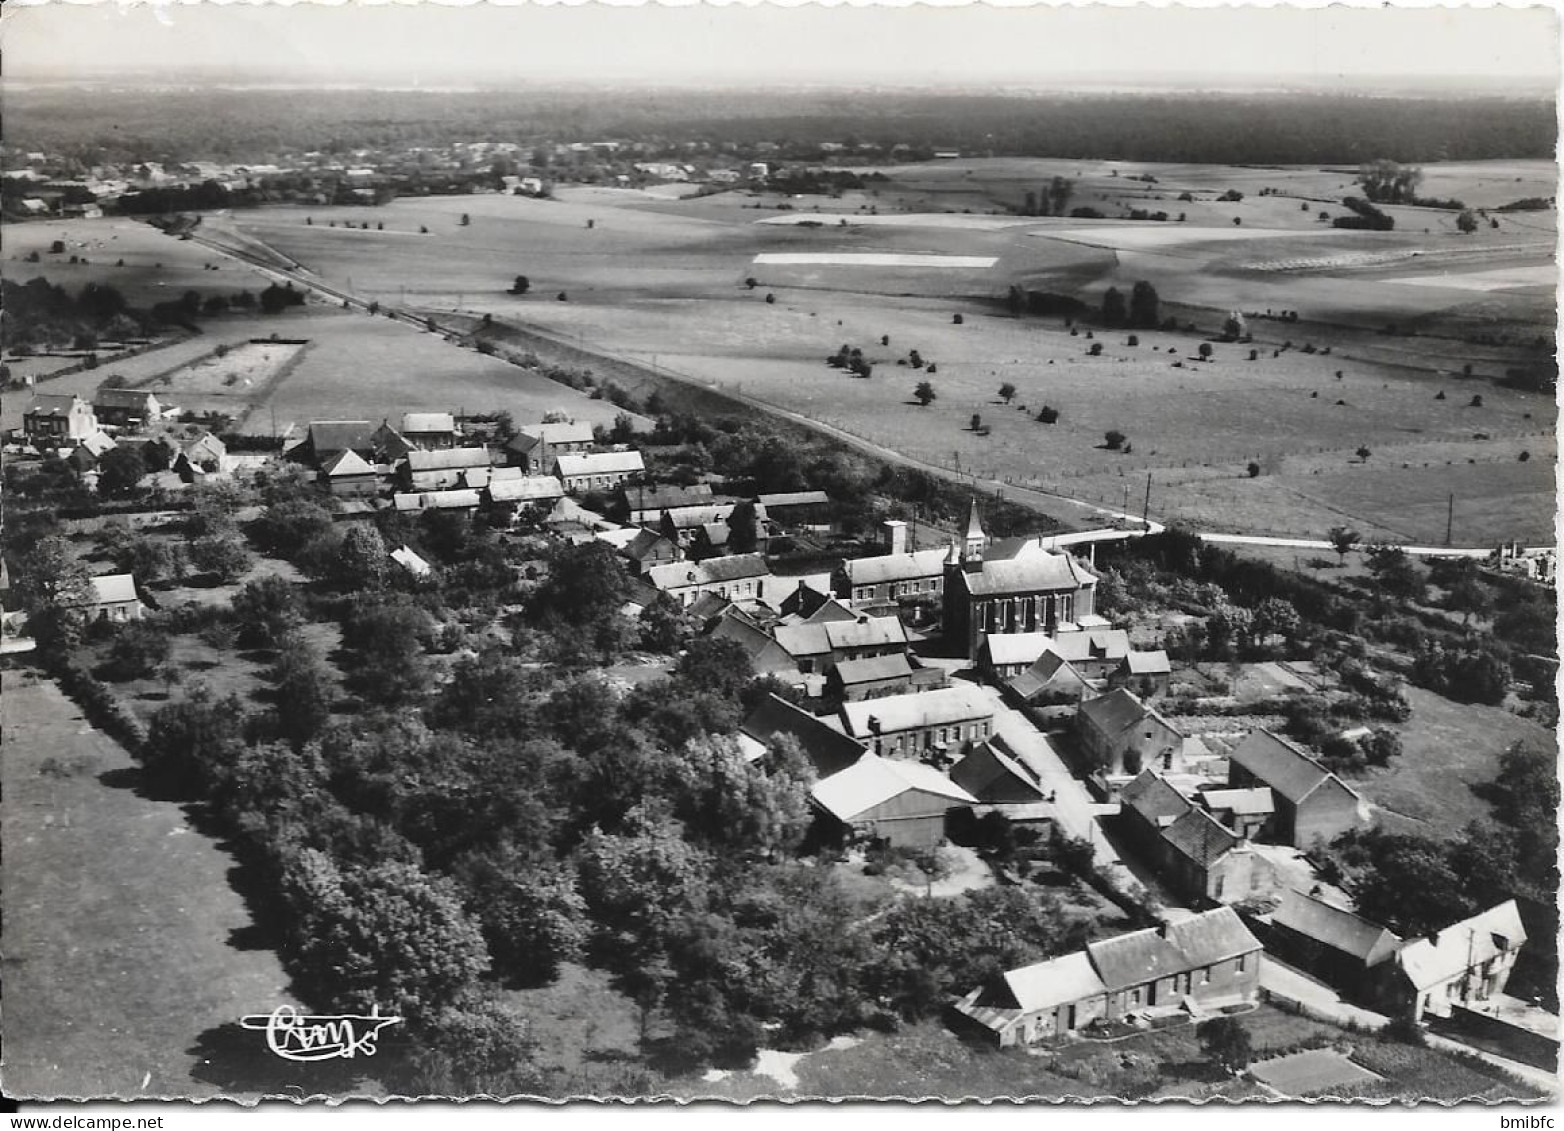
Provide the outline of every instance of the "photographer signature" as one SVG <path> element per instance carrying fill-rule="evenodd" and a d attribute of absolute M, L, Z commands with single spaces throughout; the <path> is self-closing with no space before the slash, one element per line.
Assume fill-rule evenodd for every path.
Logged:
<path fill-rule="evenodd" d="M 245 1015 L 239 1025 L 248 1030 L 266 1032 L 269 1049 L 278 1056 L 291 1061 L 307 1062 L 375 1055 L 380 1032 L 384 1027 L 401 1023 L 402 1017 L 381 1017 L 377 1006 L 369 1016 L 341 1015 L 306 1015 L 289 1005 L 280 1005 L 270 1014 Z"/>

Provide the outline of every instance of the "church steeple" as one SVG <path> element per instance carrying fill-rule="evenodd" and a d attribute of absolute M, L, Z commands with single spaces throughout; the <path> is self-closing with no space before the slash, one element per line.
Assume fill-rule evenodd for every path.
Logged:
<path fill-rule="evenodd" d="M 982 526 L 976 496 L 970 502 L 964 539 L 962 558 L 963 564 L 980 566 L 985 552 L 988 540 Z"/>

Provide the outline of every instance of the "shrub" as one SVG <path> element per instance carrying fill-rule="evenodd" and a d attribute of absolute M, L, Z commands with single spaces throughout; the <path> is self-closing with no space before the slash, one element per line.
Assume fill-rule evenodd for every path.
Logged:
<path fill-rule="evenodd" d="M 1121 431 L 1114 429 L 1108 430 L 1105 434 L 1105 446 L 1110 450 L 1121 450 L 1127 438 Z"/>
<path fill-rule="evenodd" d="M 1259 463 L 1252 461 L 1247 466 L 1247 473 L 1250 478 L 1255 478 L 1260 475 L 1261 469 Z"/>

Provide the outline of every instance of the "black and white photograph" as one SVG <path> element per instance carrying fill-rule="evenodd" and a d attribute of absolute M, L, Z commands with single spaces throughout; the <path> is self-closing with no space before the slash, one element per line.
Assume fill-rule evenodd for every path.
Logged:
<path fill-rule="evenodd" d="M 404 3 L 42 2 L 0 13 L 0 490 L 0 1088 L 20 1111 L 52 1116 L 60 1101 L 162 1101 L 166 1113 L 414 1100 L 695 1101 L 766 1108 L 812 1100 L 1021 1101 L 1054 1118 L 1332 1102 L 1325 1119 L 1486 1104 L 1519 1121 L 1558 1103 L 1557 188 L 1560 13 L 1557 7 Z"/>

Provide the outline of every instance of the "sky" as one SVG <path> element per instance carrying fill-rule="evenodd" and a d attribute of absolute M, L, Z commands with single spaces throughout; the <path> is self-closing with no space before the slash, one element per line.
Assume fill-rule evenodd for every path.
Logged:
<path fill-rule="evenodd" d="M 0 14 L 0 41 L 7 79 L 137 72 L 174 81 L 195 71 L 214 79 L 443 87 L 485 82 L 780 86 L 792 83 L 855 86 L 1046 86 L 1073 81 L 1152 81 L 1214 86 L 1285 79 L 1352 87 L 1371 77 L 1451 84 L 1500 80 L 1557 82 L 1559 46 L 1558 15 L 1551 6 L 1503 8 L 1324 7 L 1320 8 L 962 5 L 681 4 L 665 5 L 401 3 L 51 3 L 19 5 L 12 0 Z"/>

